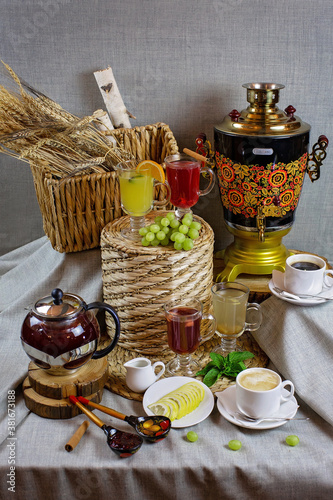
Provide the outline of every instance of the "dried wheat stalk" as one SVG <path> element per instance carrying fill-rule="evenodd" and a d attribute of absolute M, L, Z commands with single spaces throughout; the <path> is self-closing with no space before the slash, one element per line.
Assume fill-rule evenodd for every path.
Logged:
<path fill-rule="evenodd" d="M 12 81 L 16 86 L 16 90 L 9 90 L 0 84 L 0 152 L 13 156 L 27 162 L 31 162 L 44 167 L 56 178 L 60 178 L 81 173 L 112 171 L 118 162 L 132 157 L 130 153 L 119 146 L 112 143 L 100 129 L 100 125 L 104 112 L 100 109 L 91 116 L 79 118 L 66 111 L 58 104 L 51 99 L 32 87 L 17 76 L 9 66 L 3 63 Z"/>

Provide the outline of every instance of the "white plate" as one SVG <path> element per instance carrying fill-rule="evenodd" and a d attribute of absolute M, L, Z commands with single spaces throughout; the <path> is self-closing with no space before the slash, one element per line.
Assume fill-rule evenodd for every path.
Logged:
<path fill-rule="evenodd" d="M 217 395 L 217 408 L 223 417 L 230 422 L 238 426 L 250 429 L 260 430 L 276 428 L 285 424 L 290 420 L 263 421 L 258 424 L 237 420 L 231 415 L 239 410 L 236 405 L 235 396 L 236 386 L 232 385 L 223 391 L 215 394 Z M 290 401 L 281 403 L 280 409 L 276 416 L 279 417 L 287 417 L 289 418 L 294 417 L 297 412 L 298 406 L 296 399 L 293 396 Z"/>
<path fill-rule="evenodd" d="M 172 423 L 172 428 L 182 428 L 195 425 L 207 418 L 213 410 L 214 404 L 214 397 L 210 389 L 200 381 L 189 377 L 176 376 L 162 379 L 158 381 L 149 387 L 146 391 L 143 398 L 143 407 L 148 416 L 154 415 L 152 411 L 148 407 L 148 406 L 167 394 L 172 391 L 189 382 L 193 382 L 195 380 L 198 384 L 202 385 L 205 391 L 204 399 L 197 408 L 187 415 L 178 420 L 174 420 Z"/>
<path fill-rule="evenodd" d="M 273 295 L 274 295 L 280 299 L 293 304 L 303 306 L 309 306 L 318 305 L 327 302 L 324 298 L 320 299 L 320 295 L 327 296 L 327 290 L 323 291 L 316 296 L 319 298 L 301 298 L 298 300 L 293 299 L 282 295 L 274 289 L 275 286 L 285 291 L 284 288 L 284 284 L 280 282 L 280 279 L 278 283 L 276 279 L 276 273 L 274 282 L 272 278 L 268 284 L 269 288 Z M 331 289 L 329 289 L 331 292 L 332 293 Z M 274 271 L 277 272 L 279 271 Z"/>

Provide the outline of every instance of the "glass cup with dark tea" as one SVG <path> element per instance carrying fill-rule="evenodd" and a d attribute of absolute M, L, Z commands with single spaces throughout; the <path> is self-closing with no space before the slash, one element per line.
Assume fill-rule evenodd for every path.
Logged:
<path fill-rule="evenodd" d="M 173 376 L 177 375 L 193 377 L 200 369 L 199 365 L 190 355 L 198 348 L 200 344 L 208 340 L 214 335 L 216 326 L 216 319 L 210 314 L 203 314 L 203 303 L 198 299 L 194 298 L 180 299 L 172 299 L 164 305 L 164 311 L 167 324 L 167 334 L 168 344 L 171 350 L 176 353 L 176 357 L 167 363 L 165 373 L 169 376 Z"/>

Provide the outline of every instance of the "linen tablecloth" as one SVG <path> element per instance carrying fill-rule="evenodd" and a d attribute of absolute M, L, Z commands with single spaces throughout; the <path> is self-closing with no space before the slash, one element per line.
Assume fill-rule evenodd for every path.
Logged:
<path fill-rule="evenodd" d="M 105 498 L 157 500 L 162 499 L 182 500 L 187 497 L 196 500 L 236 499 L 296 499 L 329 500 L 333 490 L 332 391 L 328 384 L 332 378 L 329 365 L 332 360 L 332 346 L 329 328 L 332 311 L 331 303 L 307 309 L 294 307 L 273 297 L 263 303 L 264 323 L 256 335 L 257 340 L 270 357 L 281 374 L 295 382 L 300 409 L 298 414 L 310 417 L 309 421 L 291 421 L 280 427 L 267 430 L 253 430 L 235 426 L 224 419 L 216 407 L 207 419 L 195 426 L 183 429 L 172 429 L 166 440 L 156 444 L 144 444 L 138 453 L 129 459 L 119 459 L 109 450 L 104 433 L 92 423 L 79 444 L 70 454 L 65 450 L 64 445 L 85 418 L 81 415 L 69 420 L 54 420 L 44 419 L 28 411 L 24 403 L 20 382 L 26 377 L 29 360 L 21 347 L 20 330 L 28 306 L 57 287 L 80 294 L 86 301 L 102 300 L 101 254 L 98 249 L 76 254 L 60 254 L 53 250 L 45 237 L 0 258 L 0 328 L 1 336 L 0 367 L 1 378 L 0 397 L 0 498 L 57 500 Z M 105 389 L 102 403 L 130 415 L 144 414 L 141 402 L 127 400 Z M 15 394 L 15 436 L 9 435 L 8 394 Z M 301 440 L 294 449 L 286 445 L 285 439 L 288 434 L 297 434 Z M 239 439 L 242 443 L 241 450 L 234 452 L 227 447 L 230 439 Z M 200 439 L 195 443 L 187 442 L 186 437 L 187 430 L 196 430 Z M 107 417 L 109 423 L 124 430 L 131 430 L 127 424 Z M 12 479 L 14 484 L 15 497 L 10 490 Z"/>

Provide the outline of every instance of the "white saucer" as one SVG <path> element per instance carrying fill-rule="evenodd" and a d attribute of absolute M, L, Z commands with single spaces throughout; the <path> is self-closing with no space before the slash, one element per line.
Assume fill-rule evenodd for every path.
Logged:
<path fill-rule="evenodd" d="M 205 392 L 204 399 L 197 408 L 187 415 L 178 420 L 172 421 L 172 428 L 182 428 L 195 425 L 207 418 L 214 408 L 214 398 L 213 394 L 209 388 L 199 380 L 190 377 L 178 376 L 170 377 L 159 380 L 149 387 L 146 391 L 143 398 L 143 406 L 147 415 L 151 416 L 154 413 L 147 407 L 168 393 L 189 382 L 193 382 L 194 380 L 204 388 Z"/>
<path fill-rule="evenodd" d="M 277 270 L 273 270 L 272 277 L 268 284 L 269 288 L 273 295 L 280 299 L 295 305 L 305 306 L 309 306 L 318 305 L 328 301 L 324 299 L 333 295 L 333 286 L 324 290 L 317 295 L 318 298 L 300 298 L 296 300 L 283 295 L 275 290 L 274 291 L 274 287 L 276 287 L 286 292 L 287 292 L 284 286 L 284 273 Z"/>
<path fill-rule="evenodd" d="M 236 405 L 235 396 L 236 386 L 232 385 L 223 391 L 216 393 L 217 399 L 217 407 L 222 416 L 231 423 L 244 428 L 260 430 L 271 429 L 281 426 L 287 423 L 290 420 L 275 420 L 263 421 L 257 424 L 254 424 L 241 419 L 241 417 L 237 418 L 237 419 L 232 416 L 238 409 Z M 279 411 L 273 415 L 280 418 L 282 417 L 291 418 L 295 416 L 297 412 L 298 406 L 297 402 L 294 396 L 289 401 L 281 403 Z"/>

